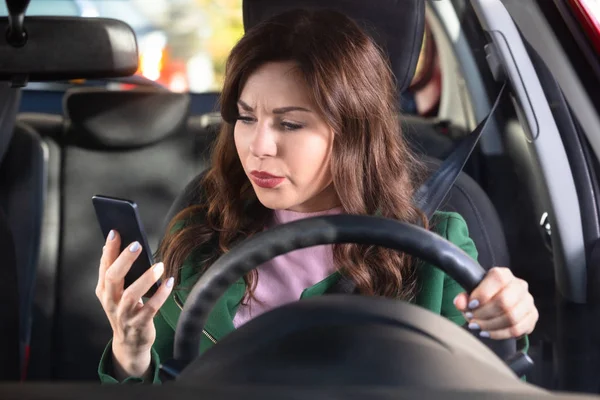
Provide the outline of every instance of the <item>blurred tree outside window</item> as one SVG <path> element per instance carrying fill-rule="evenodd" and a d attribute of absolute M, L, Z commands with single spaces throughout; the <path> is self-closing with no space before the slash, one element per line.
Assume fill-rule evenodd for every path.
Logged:
<path fill-rule="evenodd" d="M 223 84 L 225 64 L 228 54 L 243 34 L 242 0 L 99 0 L 104 2 L 117 1 L 131 1 L 156 27 L 158 31 L 152 36 L 148 33 L 141 32 L 137 34 L 140 47 L 140 67 L 139 74 L 163 84 L 172 90 L 196 92 L 219 91 Z"/>

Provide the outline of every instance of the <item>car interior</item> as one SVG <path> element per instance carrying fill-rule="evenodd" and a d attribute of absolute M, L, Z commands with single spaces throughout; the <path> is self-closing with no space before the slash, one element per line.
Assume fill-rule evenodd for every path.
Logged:
<path fill-rule="evenodd" d="M 90 198 L 97 193 L 136 201 L 151 247 L 155 251 L 168 223 L 177 212 L 199 200 L 194 188 L 210 163 L 211 147 L 219 130 L 218 92 L 176 92 L 135 74 L 138 61 L 134 32 L 122 21 L 90 18 L 27 16 L 28 0 L 7 0 L 7 15 L 0 18 L 8 33 L 0 49 L 0 79 L 0 240 L 4 260 L 0 265 L 0 291 L 3 301 L 0 329 L 0 397 L 10 399 L 144 397 L 168 396 L 226 398 L 242 395 L 261 398 L 319 396 L 330 398 L 467 397 L 540 398 L 554 391 L 591 395 L 600 394 L 600 353 L 598 304 L 600 217 L 598 173 L 600 149 L 600 97 L 592 90 L 600 82 L 599 32 L 588 30 L 591 17 L 583 0 L 402 0 L 380 0 L 377 5 L 359 0 L 242 0 L 242 21 L 245 30 L 280 12 L 300 8 L 333 8 L 350 16 L 366 28 L 387 55 L 398 84 L 399 129 L 425 164 L 428 177 L 434 175 L 489 115 L 495 100 L 499 105 L 439 209 L 461 213 L 479 252 L 478 266 L 445 248 L 443 243 L 412 230 L 359 218 L 336 221 L 338 240 L 358 240 L 344 233 L 343 226 L 360 225 L 366 236 L 388 235 L 394 245 L 436 260 L 466 284 L 493 266 L 509 266 L 515 275 L 527 280 L 541 317 L 529 341 L 528 358 L 509 358 L 519 350 L 513 340 L 507 350 L 403 303 L 394 306 L 380 298 L 368 303 L 349 297 L 295 303 L 269 313 L 224 340 L 205 356 L 166 363 L 163 371 L 174 381 L 155 388 L 98 385 L 97 364 L 112 332 L 94 292 L 103 241 Z M 235 256 L 256 260 L 253 249 L 279 248 L 283 255 L 295 238 L 275 233 L 239 247 L 194 288 L 196 295 L 186 306 L 176 338 L 176 355 L 198 344 L 194 340 L 214 299 L 239 275 L 257 266 L 235 267 Z M 341 342 L 348 348 L 367 348 L 349 364 L 341 355 L 311 360 L 297 379 L 307 342 L 328 347 Z M 299 224 L 295 232 L 315 244 L 325 244 L 324 226 Z M 273 332 L 273 321 L 289 318 L 299 331 Z M 35 82 L 59 83 L 65 90 L 37 88 Z M 436 253 L 423 254 L 422 242 L 438 245 Z M 295 351 L 268 352 L 266 342 Z M 334 384 L 328 388 L 315 382 L 326 379 Z M 454 256 L 444 261 L 443 250 Z M 50 60 L 44 69 L 38 60 Z"/>

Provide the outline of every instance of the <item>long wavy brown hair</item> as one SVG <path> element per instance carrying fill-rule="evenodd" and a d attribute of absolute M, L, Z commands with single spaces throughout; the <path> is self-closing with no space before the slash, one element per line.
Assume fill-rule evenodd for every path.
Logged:
<path fill-rule="evenodd" d="M 396 84 L 387 59 L 380 48 L 354 21 L 342 14 L 328 10 L 314 11 L 298 10 L 281 14 L 249 30 L 232 50 L 226 65 L 226 76 L 220 102 L 223 123 L 212 154 L 212 165 L 197 189 L 204 195 L 204 202 L 185 209 L 174 218 L 158 252 L 166 267 L 166 276 L 173 276 L 179 284 L 179 269 L 190 256 L 200 273 L 220 256 L 241 240 L 263 230 L 272 212 L 259 202 L 239 160 L 233 137 L 238 112 L 237 103 L 247 77 L 264 63 L 276 61 L 293 61 L 309 89 L 314 105 L 333 130 L 334 136 L 331 165 L 334 185 L 344 212 L 359 215 L 378 215 L 406 222 L 425 222 L 422 214 L 412 203 L 415 181 L 420 166 L 403 139 L 398 120 Z M 334 262 L 340 272 L 354 282 L 361 294 L 412 299 L 415 293 L 415 279 L 413 260 L 405 254 L 375 246 L 344 244 L 333 246 Z M 246 276 L 246 300 L 253 295 L 258 275 L 255 271 Z M 183 229 L 173 229 L 177 223 L 182 224 Z"/>

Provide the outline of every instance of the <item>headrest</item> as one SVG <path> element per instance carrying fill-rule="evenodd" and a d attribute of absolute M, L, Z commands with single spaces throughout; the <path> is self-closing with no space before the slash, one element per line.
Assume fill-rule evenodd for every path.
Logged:
<path fill-rule="evenodd" d="M 283 0 L 243 0 L 244 26 L 246 30 L 273 16 L 283 12 L 295 9 L 331 9 L 345 14 L 360 24 L 387 53 L 390 59 L 392 69 L 396 77 L 399 91 L 402 92 L 408 88 L 413 78 L 418 60 L 424 34 L 425 20 L 425 0 Z"/>
<path fill-rule="evenodd" d="M 189 114 L 190 95 L 144 88 L 127 91 L 112 91 L 101 88 L 78 88 L 69 90 L 65 95 L 63 107 L 68 124 L 66 139 L 68 143 L 84 148 L 105 149 L 114 149 L 137 148 L 153 144 L 179 131 L 186 122 Z"/>

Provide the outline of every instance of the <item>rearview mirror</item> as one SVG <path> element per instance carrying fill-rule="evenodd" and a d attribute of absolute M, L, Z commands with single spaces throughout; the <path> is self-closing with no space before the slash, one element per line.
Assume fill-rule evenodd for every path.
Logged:
<path fill-rule="evenodd" d="M 0 81 L 12 81 L 16 85 L 23 85 L 30 81 L 50 81 L 76 79 L 90 79 L 128 76 L 134 74 L 138 67 L 138 51 L 136 37 L 130 26 L 119 20 L 99 18 L 63 17 L 24 17 L 24 27 L 26 36 L 24 45 L 16 47 L 8 43 L 4 36 L 0 35 Z M 8 32 L 8 17 L 0 17 L 0 33 Z"/>

